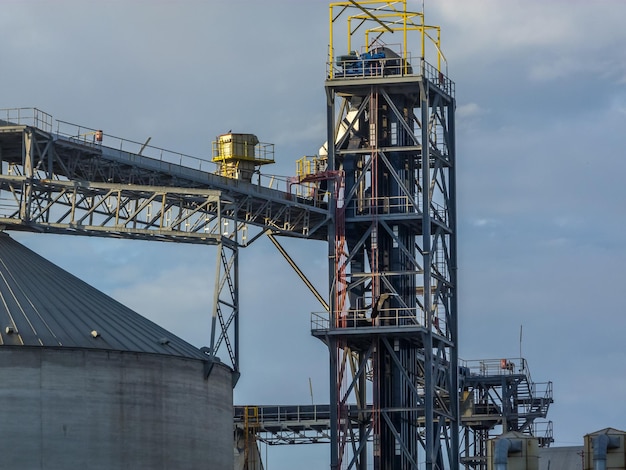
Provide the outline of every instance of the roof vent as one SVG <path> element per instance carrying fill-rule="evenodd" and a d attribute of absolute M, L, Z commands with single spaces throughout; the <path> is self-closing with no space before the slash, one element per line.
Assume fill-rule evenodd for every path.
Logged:
<path fill-rule="evenodd" d="M 170 343 L 170 339 L 166 338 L 167 337 L 163 337 L 158 340 L 159 344 L 164 345 L 169 345 Z"/>
<path fill-rule="evenodd" d="M 100 335 L 100 333 L 96 330 L 92 330 L 91 332 L 91 336 L 94 338 L 98 338 Z"/>
<path fill-rule="evenodd" d="M 5 329 L 5 333 L 8 335 L 10 335 L 17 332 L 13 326 L 7 326 Z"/>

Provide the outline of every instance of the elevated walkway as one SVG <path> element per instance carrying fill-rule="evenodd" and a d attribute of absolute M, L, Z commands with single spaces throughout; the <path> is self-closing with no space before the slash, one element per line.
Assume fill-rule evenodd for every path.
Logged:
<path fill-rule="evenodd" d="M 465 422 L 477 429 L 491 429 L 501 425 L 503 432 L 516 431 L 539 437 L 541 446 L 548 446 L 553 440 L 550 426 L 546 435 L 537 435 L 536 430 L 536 420 L 547 418 L 548 410 L 553 401 L 553 393 L 552 382 L 537 383 L 532 380 L 527 361 L 523 358 L 508 358 L 474 361 L 466 361 L 462 362 L 460 386 L 462 390 L 461 411 Z"/>
<path fill-rule="evenodd" d="M 29 192 L 28 188 L 18 186 L 24 183 L 19 178 L 27 179 L 29 184 L 47 184 L 47 192 L 64 192 L 62 188 L 55 186 L 55 182 L 72 181 L 90 182 L 92 189 L 99 184 L 114 185 L 136 185 L 177 189 L 176 193 L 180 198 L 181 189 L 206 189 L 219 192 L 229 207 L 220 215 L 282 235 L 325 240 L 329 214 L 324 200 L 300 197 L 290 193 L 287 181 L 283 181 L 284 189 L 276 189 L 276 180 L 259 175 L 255 183 L 219 176 L 213 162 L 108 135 L 101 131 L 53 119 L 50 115 L 34 108 L 0 109 L 0 156 L 3 166 L 0 178 L 1 188 L 14 194 L 22 191 Z M 17 198 L 9 197 L 2 201 L 1 212 L 20 223 L 23 229 L 30 229 L 21 219 Z M 62 205 L 64 197 L 40 203 Z M 33 227 L 33 231 L 41 231 L 43 227 Z M 36 226 L 36 221 L 27 221 Z M 30 196 L 37 196 L 35 190 Z"/>
<path fill-rule="evenodd" d="M 256 434 L 256 440 L 272 445 L 293 444 L 330 443 L 330 418 L 331 410 L 330 405 L 276 405 L 258 406 L 234 406 L 234 417 L 235 429 L 245 432 L 252 432 Z M 345 417 L 358 434 L 359 412 L 357 405 L 352 405 L 346 410 Z M 370 409 L 361 411 L 361 419 L 370 419 Z M 249 418 L 254 415 L 254 419 Z"/>
<path fill-rule="evenodd" d="M 238 343 L 239 299 L 237 250 L 266 234 L 312 239 L 326 240 L 330 215 L 323 198 L 306 198 L 289 193 L 286 180 L 284 190 L 277 189 L 271 184 L 264 185 L 260 174 L 248 173 L 246 179 L 220 176 L 214 163 L 190 156 L 111 136 L 98 129 L 93 129 L 53 119 L 51 115 L 34 108 L 0 109 L 0 231 L 7 230 L 214 245 L 218 247 L 216 281 L 214 287 L 210 355 L 229 359 L 235 384 L 239 375 Z M 255 185 L 252 181 L 252 175 L 258 177 Z"/>
<path fill-rule="evenodd" d="M 486 464 L 486 443 L 488 439 L 512 430 L 536 437 L 541 448 L 548 448 L 553 441 L 551 422 L 539 422 L 547 417 L 548 410 L 553 401 L 551 382 L 533 383 L 526 360 L 522 358 L 469 361 L 461 361 L 460 374 L 461 424 L 465 451 L 461 456 L 462 463 L 471 468 L 483 469 Z M 272 445 L 330 443 L 330 405 L 301 405 L 281 406 L 275 405 L 261 406 L 235 406 L 234 420 L 236 432 L 255 436 L 256 441 Z M 357 442 L 359 430 L 371 419 L 371 404 L 362 409 L 350 404 L 343 413 L 344 422 L 352 431 Z M 253 421 L 245 418 L 254 415 Z"/>

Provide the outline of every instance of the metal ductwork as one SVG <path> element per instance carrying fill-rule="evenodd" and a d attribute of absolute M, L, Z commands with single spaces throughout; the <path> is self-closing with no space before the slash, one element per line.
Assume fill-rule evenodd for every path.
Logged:
<path fill-rule="evenodd" d="M 502 438 L 496 440 L 494 451 L 494 462 L 495 470 L 508 470 L 508 465 L 509 453 L 518 452 L 522 452 L 522 439 L 516 439 Z"/>
<path fill-rule="evenodd" d="M 538 439 L 532 436 L 518 432 L 511 431 L 489 441 L 488 452 L 488 470 L 538 470 L 539 466 L 538 447 Z"/>
<path fill-rule="evenodd" d="M 626 470 L 626 448 L 625 444 L 626 436 L 626 432 L 617 430 L 612 428 L 607 428 L 585 436 L 585 461 L 584 470 Z"/>

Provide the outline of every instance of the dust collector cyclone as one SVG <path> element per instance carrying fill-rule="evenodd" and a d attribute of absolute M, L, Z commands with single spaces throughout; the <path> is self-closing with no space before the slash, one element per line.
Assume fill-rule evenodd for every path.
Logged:
<path fill-rule="evenodd" d="M 42 258 L 0 232 L 0 399 L 6 411 L 0 425 L 0 452 L 3 468 L 60 470 L 169 469 L 233 469 L 232 414 L 232 371 L 223 364 L 214 364 L 207 379 L 208 362 L 201 351 Z"/>

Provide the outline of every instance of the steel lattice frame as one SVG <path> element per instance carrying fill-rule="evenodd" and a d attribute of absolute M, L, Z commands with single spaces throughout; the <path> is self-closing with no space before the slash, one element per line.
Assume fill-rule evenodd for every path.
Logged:
<path fill-rule="evenodd" d="M 408 78 L 327 80 L 329 143 L 329 167 L 344 173 L 345 177 L 336 205 L 334 224 L 335 236 L 329 239 L 332 278 L 330 284 L 332 306 L 328 324 L 323 328 L 314 328 L 313 333 L 327 342 L 331 352 L 331 404 L 336 403 L 335 415 L 331 419 L 331 468 L 384 469 L 457 469 L 459 425 L 458 400 L 457 316 L 454 148 L 454 99 L 434 83 L 419 74 Z M 354 439 L 344 413 L 351 402 L 361 406 L 365 417 L 371 400 L 372 420 L 362 420 L 358 441 Z M 342 137 L 337 132 L 341 125 L 348 126 Z"/>
<path fill-rule="evenodd" d="M 407 0 L 351 0 L 330 3 L 328 76 L 325 84 L 327 100 L 328 169 L 344 175 L 331 203 L 334 216 L 328 231 L 331 306 L 326 320 L 323 315 L 313 319 L 313 334 L 326 342 L 330 351 L 331 409 L 331 469 L 459 469 L 459 411 L 458 394 L 455 163 L 454 114 L 454 84 L 442 73 L 439 27 L 425 25 L 423 13 L 407 11 Z M 341 17 L 347 19 L 347 43 L 337 50 L 335 26 Z M 357 435 L 353 434 L 346 410 L 355 405 L 362 411 Z M 426 63 L 427 42 L 433 47 L 437 68 Z M 411 47 L 420 47 L 418 59 L 411 59 Z"/>
<path fill-rule="evenodd" d="M 233 385 L 239 377 L 238 319 L 239 315 L 238 288 L 238 216 L 242 213 L 240 205 L 220 191 L 208 188 L 195 187 L 155 186 L 144 183 L 158 181 L 163 176 L 137 166 L 114 164 L 102 156 L 104 148 L 77 144 L 56 137 L 33 126 L 0 126 L 0 154 L 2 169 L 0 176 L 0 187 L 3 191 L 0 222 L 3 229 L 38 232 L 202 244 L 218 246 L 217 266 L 210 347 L 206 349 L 208 359 L 213 359 L 222 354 L 233 371 Z M 232 226 L 232 230 L 225 231 L 227 220 Z M 132 184 L 139 179 L 143 184 Z"/>
<path fill-rule="evenodd" d="M 461 407 L 463 430 L 461 438 L 461 462 L 464 469 L 481 470 L 488 470 L 488 456 L 487 451 L 488 441 L 501 434 L 509 432 L 519 432 L 537 438 L 540 447 L 549 447 L 553 441 L 551 421 L 541 421 L 546 418 L 550 406 L 553 402 L 552 382 L 533 382 L 525 358 L 506 358 L 493 360 L 465 361 L 462 367 L 461 385 L 462 395 L 460 403 Z"/>

